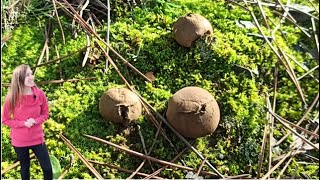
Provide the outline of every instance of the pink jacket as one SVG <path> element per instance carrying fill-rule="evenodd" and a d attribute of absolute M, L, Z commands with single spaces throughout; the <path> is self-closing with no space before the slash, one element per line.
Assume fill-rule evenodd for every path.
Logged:
<path fill-rule="evenodd" d="M 12 140 L 12 145 L 18 147 L 22 147 L 35 145 L 40 144 L 44 142 L 44 135 L 42 125 L 48 118 L 49 114 L 48 105 L 46 97 L 43 91 L 37 87 L 32 87 L 33 95 L 23 95 L 22 102 L 17 104 L 14 109 L 13 113 L 13 117 L 9 117 L 11 116 L 9 108 L 9 104 L 8 97 L 6 97 L 3 107 L 2 119 L 2 123 L 10 127 L 11 129 L 10 136 Z M 30 128 L 26 127 L 23 123 L 29 118 L 35 118 L 36 124 Z"/>

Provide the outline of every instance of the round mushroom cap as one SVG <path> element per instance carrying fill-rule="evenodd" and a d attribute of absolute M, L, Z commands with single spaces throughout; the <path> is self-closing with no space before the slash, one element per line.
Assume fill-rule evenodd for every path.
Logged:
<path fill-rule="evenodd" d="M 186 87 L 176 92 L 171 98 L 170 97 L 166 114 L 168 122 L 174 127 L 177 132 L 186 137 L 195 138 L 202 137 L 210 134 L 214 132 L 218 125 L 220 118 L 220 110 L 218 105 L 216 101 L 212 95 L 206 90 L 198 87 Z"/>
<path fill-rule="evenodd" d="M 181 45 L 185 47 L 191 47 L 192 43 L 200 37 L 202 36 L 209 35 L 213 32 L 213 29 L 210 23 L 206 18 L 202 16 L 197 14 L 190 13 L 185 16 L 179 18 L 175 23 L 173 29 L 174 37 L 177 42 Z"/>
<path fill-rule="evenodd" d="M 99 102 L 99 111 L 102 116 L 105 120 L 108 120 L 117 123 L 121 123 L 127 126 L 130 122 L 138 119 L 142 112 L 142 106 L 138 96 L 127 88 L 112 88 L 102 95 Z"/>

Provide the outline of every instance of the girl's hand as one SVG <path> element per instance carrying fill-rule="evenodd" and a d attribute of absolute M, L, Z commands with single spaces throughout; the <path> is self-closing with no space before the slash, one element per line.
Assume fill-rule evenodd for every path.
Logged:
<path fill-rule="evenodd" d="M 32 124 L 33 125 L 37 124 L 36 123 L 36 121 L 32 118 L 30 118 L 26 120 L 27 122 Z"/>
<path fill-rule="evenodd" d="M 26 127 L 30 128 L 34 125 L 33 124 L 27 121 L 25 121 L 24 124 Z"/>

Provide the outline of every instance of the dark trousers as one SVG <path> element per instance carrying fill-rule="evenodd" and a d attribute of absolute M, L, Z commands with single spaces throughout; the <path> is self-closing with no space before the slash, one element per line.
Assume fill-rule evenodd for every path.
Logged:
<path fill-rule="evenodd" d="M 44 176 L 44 180 L 52 180 L 53 178 L 52 168 L 47 148 L 44 142 L 41 144 L 32 146 L 22 147 L 14 147 L 14 149 L 17 155 L 20 162 L 21 169 L 20 171 L 22 180 L 30 180 L 30 158 L 29 149 L 31 149 L 34 153 L 38 160 L 43 171 Z"/>

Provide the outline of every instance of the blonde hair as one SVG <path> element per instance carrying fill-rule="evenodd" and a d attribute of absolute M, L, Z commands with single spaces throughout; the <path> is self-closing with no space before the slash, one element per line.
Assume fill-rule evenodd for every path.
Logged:
<path fill-rule="evenodd" d="M 21 99 L 22 94 L 25 86 L 24 83 L 26 77 L 26 73 L 28 69 L 30 69 L 31 68 L 27 65 L 23 64 L 16 67 L 13 72 L 12 77 L 10 88 L 8 95 L 9 100 L 10 108 L 9 107 L 11 114 L 12 114 L 16 105 Z"/>

